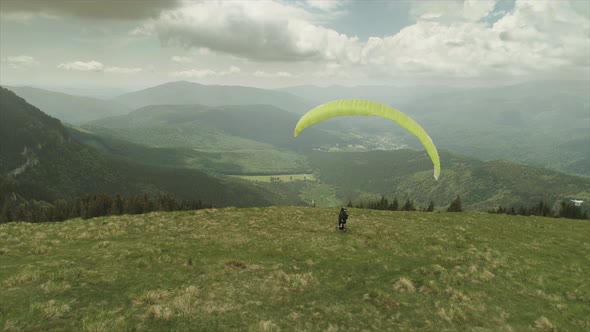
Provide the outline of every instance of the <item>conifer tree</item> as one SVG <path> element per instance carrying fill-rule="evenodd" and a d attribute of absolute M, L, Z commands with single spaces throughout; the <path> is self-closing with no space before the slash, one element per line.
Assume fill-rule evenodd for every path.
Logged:
<path fill-rule="evenodd" d="M 460 196 L 458 194 L 453 200 L 447 210 L 447 212 L 462 212 L 462 208 Z"/>
<path fill-rule="evenodd" d="M 399 205 L 398 201 L 396 197 L 394 197 L 394 199 L 392 203 L 391 202 L 391 206 L 390 210 L 397 211 L 399 209 Z"/>
<path fill-rule="evenodd" d="M 427 206 L 426 212 L 433 212 L 434 210 L 434 201 L 431 200 L 428 207 Z"/>
<path fill-rule="evenodd" d="M 416 209 L 413 202 L 408 199 L 407 199 L 403 206 L 401 210 L 406 211 L 415 211 Z"/>

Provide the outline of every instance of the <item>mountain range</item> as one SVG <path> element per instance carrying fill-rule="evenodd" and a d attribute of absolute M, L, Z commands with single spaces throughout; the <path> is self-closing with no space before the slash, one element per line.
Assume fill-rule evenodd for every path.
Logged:
<path fill-rule="evenodd" d="M 0 180 L 2 194 L 18 192 L 25 198 L 47 200 L 99 191 L 132 194 L 142 192 L 171 194 L 219 205 L 260 205 L 309 202 L 313 199 L 337 205 L 353 200 L 375 199 L 381 195 L 411 198 L 422 204 L 434 199 L 438 207 L 446 204 L 456 194 L 462 195 L 467 208 L 482 210 L 498 205 L 529 204 L 541 200 L 552 201 L 569 198 L 590 199 L 588 178 L 568 175 L 539 167 L 495 159 L 512 154 L 513 160 L 529 156 L 540 156 L 554 168 L 568 168 L 571 173 L 585 174 L 589 157 L 586 125 L 588 102 L 582 85 L 568 89 L 565 84 L 563 90 L 537 90 L 545 93 L 532 103 L 536 90 L 526 86 L 498 91 L 498 95 L 514 95 L 508 101 L 496 98 L 493 102 L 472 104 L 487 97 L 485 91 L 462 95 L 456 91 L 447 92 L 455 97 L 420 101 L 422 105 L 435 104 L 445 111 L 435 112 L 428 108 L 408 107 L 408 111 L 425 126 L 438 145 L 444 172 L 441 181 L 433 182 L 429 162 L 419 145 L 411 143 L 412 137 L 391 129 L 394 124 L 388 121 L 364 123 L 365 127 L 347 122 L 326 122 L 308 129 L 296 139 L 291 135 L 299 114 L 268 104 L 231 105 L 176 104 L 172 105 L 149 105 L 131 112 L 90 121 L 80 126 L 66 126 L 8 90 L 2 89 L 1 119 Z M 267 175 L 314 173 L 315 182 L 259 183 L 230 178 L 223 175 Z M 418 151 L 399 149 L 405 140 Z M 561 104 L 557 101 L 566 95 L 567 90 L 571 101 Z M 494 102 L 505 106 L 501 112 L 490 106 Z M 393 141 L 378 141 L 392 132 Z M 520 117 L 520 124 L 504 117 Z M 480 161 L 468 155 L 484 154 Z M 538 165 L 540 160 L 525 160 Z M 446 133 L 444 127 L 455 129 Z"/>
<path fill-rule="evenodd" d="M 301 114 L 307 111 L 313 104 L 301 98 L 286 92 L 240 86 L 205 85 L 192 82 L 182 81 L 176 81 L 137 91 L 121 95 L 113 99 L 113 100 L 130 108 L 135 109 L 151 105 L 186 105 L 197 104 L 211 106 L 260 104 L 271 105 L 292 112 Z"/>
<path fill-rule="evenodd" d="M 326 87 L 302 86 L 273 90 L 234 86 L 217 86 L 178 81 L 126 94 L 110 100 L 87 98 L 29 88 L 14 88 L 29 102 L 64 122 L 79 125 L 108 117 L 125 115 L 135 109 L 160 105 L 161 110 L 165 107 L 194 105 L 247 107 L 268 105 L 293 114 L 293 127 L 301 113 L 323 102 L 341 98 L 360 98 L 376 100 L 393 106 L 416 119 L 426 130 L 439 148 L 484 160 L 504 159 L 553 169 L 569 173 L 590 176 L 590 95 L 590 81 L 551 81 L 517 84 L 501 87 L 460 88 L 439 86 L 405 87 L 388 86 Z M 374 139 L 385 137 L 400 146 L 420 148 L 419 142 L 393 123 L 374 117 L 345 117 L 327 121 L 315 127 L 334 132 L 344 139 L 341 143 L 346 144 L 360 137 Z M 262 122 L 271 112 L 267 109 L 265 114 L 251 120 Z M 265 126 L 265 130 L 272 130 L 276 126 L 271 123 Z"/>

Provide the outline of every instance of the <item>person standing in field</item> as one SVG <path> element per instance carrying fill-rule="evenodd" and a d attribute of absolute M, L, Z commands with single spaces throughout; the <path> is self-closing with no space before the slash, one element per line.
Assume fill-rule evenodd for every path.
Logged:
<path fill-rule="evenodd" d="M 345 225 L 347 221 L 348 216 L 349 216 L 346 209 L 343 207 L 342 207 L 339 214 L 338 221 L 338 229 L 342 231 L 346 231 L 346 229 Z"/>

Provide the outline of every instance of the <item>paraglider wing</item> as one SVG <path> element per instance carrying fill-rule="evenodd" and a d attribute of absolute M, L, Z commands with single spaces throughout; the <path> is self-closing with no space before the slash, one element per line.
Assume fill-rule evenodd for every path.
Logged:
<path fill-rule="evenodd" d="M 329 102 L 321 105 L 309 111 L 300 118 L 294 130 L 294 137 L 297 137 L 301 131 L 310 126 L 328 119 L 339 116 L 361 115 L 368 116 L 379 116 L 394 121 L 414 135 L 420 140 L 431 159 L 434 166 L 434 176 L 436 180 L 440 175 L 440 162 L 438 152 L 432 140 L 422 127 L 407 115 L 391 107 L 375 102 L 367 100 L 351 99 L 344 99 Z"/>

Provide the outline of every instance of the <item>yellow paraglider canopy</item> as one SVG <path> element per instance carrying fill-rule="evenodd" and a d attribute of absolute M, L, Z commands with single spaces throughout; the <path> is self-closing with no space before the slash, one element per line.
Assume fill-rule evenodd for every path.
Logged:
<path fill-rule="evenodd" d="M 302 116 L 298 122 L 294 130 L 294 137 L 297 137 L 301 131 L 310 126 L 323 121 L 334 117 L 355 115 L 374 116 L 379 116 L 394 121 L 414 135 L 420 140 L 431 159 L 434 166 L 434 176 L 437 181 L 441 172 L 438 152 L 431 138 L 421 126 L 408 116 L 400 111 L 389 106 L 368 100 L 350 99 L 343 99 L 329 102 L 314 108 Z"/>

